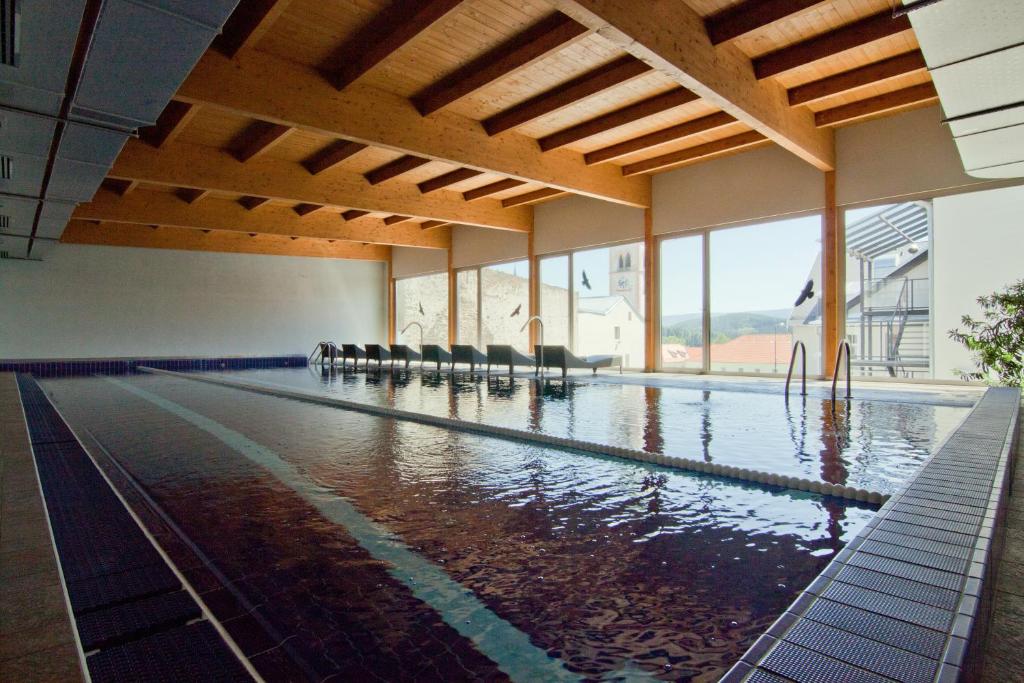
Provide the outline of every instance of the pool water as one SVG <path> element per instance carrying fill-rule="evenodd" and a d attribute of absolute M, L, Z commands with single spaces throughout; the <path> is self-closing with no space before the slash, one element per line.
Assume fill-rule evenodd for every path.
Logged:
<path fill-rule="evenodd" d="M 542 433 L 808 479 L 889 494 L 897 491 L 971 408 L 962 402 L 902 402 L 875 399 L 840 402 L 834 412 L 829 399 L 793 396 L 788 403 L 780 393 L 659 387 L 572 380 L 539 382 L 522 378 L 486 380 L 440 374 L 341 372 L 314 368 L 208 373 L 260 384 L 305 390 L 352 401 Z"/>
<path fill-rule="evenodd" d="M 871 507 L 829 497 L 738 483 L 637 462 L 552 449 L 164 376 L 46 380 L 41 385 L 88 447 L 124 467 L 221 578 L 196 589 L 266 678 L 278 680 L 285 665 L 308 680 L 555 680 L 715 680 L 725 672 L 874 513 Z M 666 449 L 693 442 L 716 458 L 738 434 L 750 445 L 765 441 L 707 407 L 743 407 L 720 397 L 663 390 L 654 397 L 660 424 L 655 441 L 643 387 L 581 387 L 539 399 L 526 384 L 492 390 L 485 384 L 377 383 L 362 376 L 324 384 L 306 373 L 310 387 L 406 406 L 514 423 L 519 414 L 532 429 L 566 429 L 579 438 L 593 434 Z M 824 433 L 819 416 L 804 418 L 807 444 Z M 301 373 L 247 373 L 248 377 L 300 382 Z M 602 427 L 598 408 L 607 420 L 612 401 L 623 401 L 622 417 Z M 850 431 L 860 439 L 876 438 L 866 425 Z M 883 429 L 888 440 L 900 422 L 896 418 Z M 793 451 L 788 429 L 777 440 Z M 855 425 L 874 419 L 856 412 Z M 928 430 L 915 437 L 925 448 Z"/>

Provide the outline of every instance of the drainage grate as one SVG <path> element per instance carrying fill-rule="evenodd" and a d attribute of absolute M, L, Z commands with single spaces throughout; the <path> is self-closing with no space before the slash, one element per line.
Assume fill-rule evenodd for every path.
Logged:
<path fill-rule="evenodd" d="M 20 59 L 20 0 L 0 0 L 0 63 L 18 68 Z"/>

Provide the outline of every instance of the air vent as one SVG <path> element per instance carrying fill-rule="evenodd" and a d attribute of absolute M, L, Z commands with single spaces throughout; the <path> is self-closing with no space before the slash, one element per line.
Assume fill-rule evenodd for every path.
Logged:
<path fill-rule="evenodd" d="M 0 0 L 0 63 L 14 67 L 19 66 L 20 56 L 20 9 L 21 0 Z"/>
<path fill-rule="evenodd" d="M 0 155 L 0 179 L 7 180 L 11 180 L 13 176 L 13 160 L 11 157 L 4 155 Z"/>
<path fill-rule="evenodd" d="M 4 229 L 8 229 L 10 226 L 10 217 L 6 215 L 0 214 L 0 228 Z"/>
<path fill-rule="evenodd" d="M 0 259 L 8 259 L 9 257 L 9 252 L 7 251 L 0 251 Z"/>

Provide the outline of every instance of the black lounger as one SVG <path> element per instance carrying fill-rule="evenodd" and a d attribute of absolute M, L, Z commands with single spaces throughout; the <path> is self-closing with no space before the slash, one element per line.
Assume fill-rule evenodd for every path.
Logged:
<path fill-rule="evenodd" d="M 508 366 L 510 375 L 513 374 L 514 366 L 535 366 L 535 361 L 533 357 L 519 352 L 510 345 L 487 345 L 487 370 L 489 374 L 491 365 L 500 366 Z"/>
<path fill-rule="evenodd" d="M 543 367 L 548 368 L 556 368 L 561 369 L 562 376 L 566 377 L 568 369 L 591 369 L 595 375 L 598 368 L 607 368 L 617 365 L 621 375 L 622 369 L 622 355 L 596 355 L 580 358 L 569 351 L 564 345 L 544 345 L 543 350 Z M 536 358 L 541 359 L 541 346 L 535 345 Z M 538 368 L 541 363 L 538 359 Z"/>
<path fill-rule="evenodd" d="M 422 358 L 425 363 L 435 363 L 437 371 L 441 371 L 441 364 L 446 363 L 453 364 L 453 355 L 448 351 L 439 345 L 429 344 L 422 347 Z"/>
<path fill-rule="evenodd" d="M 389 349 L 383 345 L 375 344 L 365 344 L 367 363 L 367 369 L 370 360 L 376 361 L 378 368 L 386 361 L 390 362 L 392 357 Z"/>
<path fill-rule="evenodd" d="M 452 363 L 454 372 L 454 364 L 458 363 L 465 364 L 469 364 L 471 374 L 474 370 L 475 366 L 480 365 L 486 365 L 488 362 L 488 356 L 471 345 L 452 345 L 451 348 Z"/>
<path fill-rule="evenodd" d="M 343 368 L 348 359 L 351 358 L 353 361 L 355 369 L 358 369 L 358 361 L 361 359 L 366 359 L 367 355 L 364 349 L 354 344 L 342 344 L 342 352 L 341 356 Z"/>
<path fill-rule="evenodd" d="M 406 345 L 393 345 L 390 347 L 392 368 L 396 362 L 400 362 L 404 363 L 405 368 L 408 369 L 410 362 L 422 360 L 421 354 Z"/>

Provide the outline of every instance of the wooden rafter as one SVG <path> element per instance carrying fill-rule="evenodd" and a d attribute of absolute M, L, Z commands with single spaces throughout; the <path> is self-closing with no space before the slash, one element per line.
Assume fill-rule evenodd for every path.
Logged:
<path fill-rule="evenodd" d="M 387 217 L 382 220 L 386 226 L 389 226 L 409 221 L 413 218 L 409 216 L 397 215 L 392 215 Z"/>
<path fill-rule="evenodd" d="M 419 226 L 422 230 L 430 230 L 450 225 L 450 223 L 446 223 L 442 221 L 425 221 L 419 224 Z"/>
<path fill-rule="evenodd" d="M 502 205 L 507 208 L 535 203 L 543 200 L 555 198 L 569 193 L 553 188 L 542 188 L 537 190 L 502 200 Z"/>
<path fill-rule="evenodd" d="M 324 208 L 323 205 L 303 203 L 298 203 L 293 208 L 294 212 L 301 217 L 304 217 L 309 215 Z"/>
<path fill-rule="evenodd" d="M 251 211 L 263 205 L 270 200 L 267 199 L 269 198 L 252 196 L 243 196 L 237 200 L 239 204 L 247 210 Z"/>
<path fill-rule="evenodd" d="M 339 90 L 348 86 L 457 7 L 463 0 L 395 0 L 341 45 L 321 64 L 320 69 L 327 79 Z"/>
<path fill-rule="evenodd" d="M 820 35 L 783 48 L 757 58 L 753 62 L 756 78 L 762 79 L 777 75 L 840 53 L 912 29 L 908 16 L 893 17 L 891 11 L 887 10 Z"/>
<path fill-rule="evenodd" d="M 484 198 L 497 193 L 523 185 L 525 182 L 515 179 L 503 179 L 475 189 L 464 192 L 462 197 L 466 201 L 473 201 Z"/>
<path fill-rule="evenodd" d="M 431 161 L 428 159 L 411 155 L 404 155 L 369 172 L 364 175 L 366 181 L 372 185 L 376 185 L 399 176 L 426 164 Z"/>
<path fill-rule="evenodd" d="M 209 190 L 190 188 L 180 188 L 174 192 L 176 196 L 183 201 L 189 204 L 194 204 L 209 196 L 210 192 Z"/>
<path fill-rule="evenodd" d="M 418 187 L 421 193 L 426 194 L 449 186 L 480 175 L 482 172 L 474 169 L 460 168 L 449 172 L 437 177 L 419 183 Z"/>
<path fill-rule="evenodd" d="M 102 190 L 90 202 L 79 205 L 74 214 L 75 219 L 104 221 L 147 225 L 158 221 L 170 226 L 277 235 L 335 239 L 432 248 L 445 248 L 449 245 L 445 231 L 437 231 L 425 237 L 415 225 L 397 226 L 384 231 L 382 220 L 369 218 L 360 221 L 342 222 L 334 212 L 319 211 L 300 218 L 290 207 L 279 204 L 269 204 L 257 212 L 249 212 L 234 201 L 214 197 L 196 205 L 187 205 L 176 200 L 169 193 L 144 190 L 124 199 L 109 191 Z"/>
<path fill-rule="evenodd" d="M 172 100 L 168 104 L 158 118 L 156 123 L 152 126 L 142 128 L 139 132 L 140 139 L 152 146 L 158 148 L 167 143 L 174 141 L 191 121 L 199 110 L 198 105 Z"/>
<path fill-rule="evenodd" d="M 631 80 L 650 71 L 650 67 L 630 55 L 625 55 L 512 107 L 490 117 L 483 122 L 484 127 L 489 135 L 495 135 L 572 105 L 581 100 Z"/>
<path fill-rule="evenodd" d="M 125 196 L 137 188 L 139 184 L 138 181 L 106 179 L 103 182 L 103 186 L 121 196 Z"/>
<path fill-rule="evenodd" d="M 755 146 L 767 144 L 768 139 L 757 131 L 748 131 L 737 135 L 669 153 L 623 166 L 622 171 L 624 175 L 631 175 L 661 171 L 687 163 L 735 152 Z"/>
<path fill-rule="evenodd" d="M 214 38 L 213 47 L 228 57 L 233 57 L 245 48 L 254 46 L 288 7 L 292 0 L 242 0 L 226 23 L 220 35 Z"/>
<path fill-rule="evenodd" d="M 653 115 L 697 100 L 698 96 L 684 88 L 675 88 L 671 90 L 556 132 L 539 139 L 538 142 L 542 150 L 549 151 Z"/>
<path fill-rule="evenodd" d="M 746 0 L 717 13 L 705 20 L 706 29 L 711 42 L 716 45 L 739 37 L 769 25 L 788 16 L 816 6 L 826 4 L 827 0 Z"/>
<path fill-rule="evenodd" d="M 638 4 L 633 0 L 549 0 L 555 7 L 596 31 L 604 38 L 665 74 L 709 103 L 718 107 L 821 170 L 833 170 L 835 161 L 834 139 L 831 132 L 817 128 L 810 112 L 789 106 L 785 90 L 775 82 L 757 81 L 747 56 L 733 44 L 713 46 L 706 32 L 703 18 L 684 2 L 661 1 Z"/>
<path fill-rule="evenodd" d="M 647 206 L 650 202 L 650 183 L 641 178 L 625 179 L 610 166 L 586 166 L 579 154 L 564 149 L 541 154 L 534 139 L 510 131 L 500 136 L 488 136 L 478 121 L 444 110 L 424 119 L 404 97 L 357 83 L 339 92 L 326 82 L 318 72 L 256 50 L 248 50 L 231 61 L 214 51 L 207 51 L 175 97 L 243 117 L 265 120 L 336 139 L 344 139 L 480 170 L 631 206 Z"/>
<path fill-rule="evenodd" d="M 63 243 L 135 247 L 140 248 L 298 256 L 386 261 L 390 258 L 390 247 L 376 244 L 365 245 L 351 242 L 320 240 L 294 240 L 289 236 L 248 234 L 237 232 L 208 232 L 197 229 L 166 227 L 154 231 L 135 224 L 108 223 L 100 227 L 88 222 L 72 220 L 60 238 Z"/>
<path fill-rule="evenodd" d="M 286 138 L 294 129 L 290 127 L 257 120 L 244 129 L 230 145 L 231 154 L 239 161 L 246 162 L 267 152 Z"/>
<path fill-rule="evenodd" d="M 859 88 L 876 84 L 895 77 L 928 69 L 922 54 L 919 49 L 884 60 L 788 89 L 789 103 L 795 106 L 812 102 Z"/>
<path fill-rule="evenodd" d="M 371 212 L 359 210 L 352 209 L 344 211 L 341 215 L 342 219 L 347 222 L 352 221 L 366 216 Z"/>
<path fill-rule="evenodd" d="M 495 202 L 471 204 L 436 194 L 422 196 L 414 185 L 390 183 L 385 186 L 371 186 L 358 174 L 340 172 L 311 176 L 297 164 L 264 156 L 242 165 L 223 150 L 182 143 L 167 145 L 158 150 L 129 140 L 109 173 L 110 177 L 178 187 L 188 186 L 241 195 L 266 197 L 298 203 L 308 203 L 419 217 L 503 229 L 527 231 L 532 228 L 532 214 L 527 210 L 507 210 Z"/>
<path fill-rule="evenodd" d="M 301 162 L 302 164 L 311 174 L 316 175 L 330 169 L 359 152 L 366 149 L 367 145 L 345 140 L 341 140 L 331 143 Z"/>
<path fill-rule="evenodd" d="M 601 148 L 585 154 L 585 161 L 589 164 L 608 162 L 631 154 L 713 130 L 736 122 L 735 118 L 724 112 L 717 112 L 712 114 L 669 127 L 616 144 Z"/>
<path fill-rule="evenodd" d="M 588 29 L 561 13 L 555 13 L 498 46 L 423 89 L 412 98 L 421 115 L 427 116 L 479 89 L 516 71 L 526 67 L 561 49 L 570 42 L 586 34 Z"/>
<path fill-rule="evenodd" d="M 928 105 L 938 101 L 938 95 L 933 84 L 930 82 L 887 93 L 874 97 L 818 112 L 814 115 L 818 126 L 834 126 L 848 123 L 892 111 Z"/>

